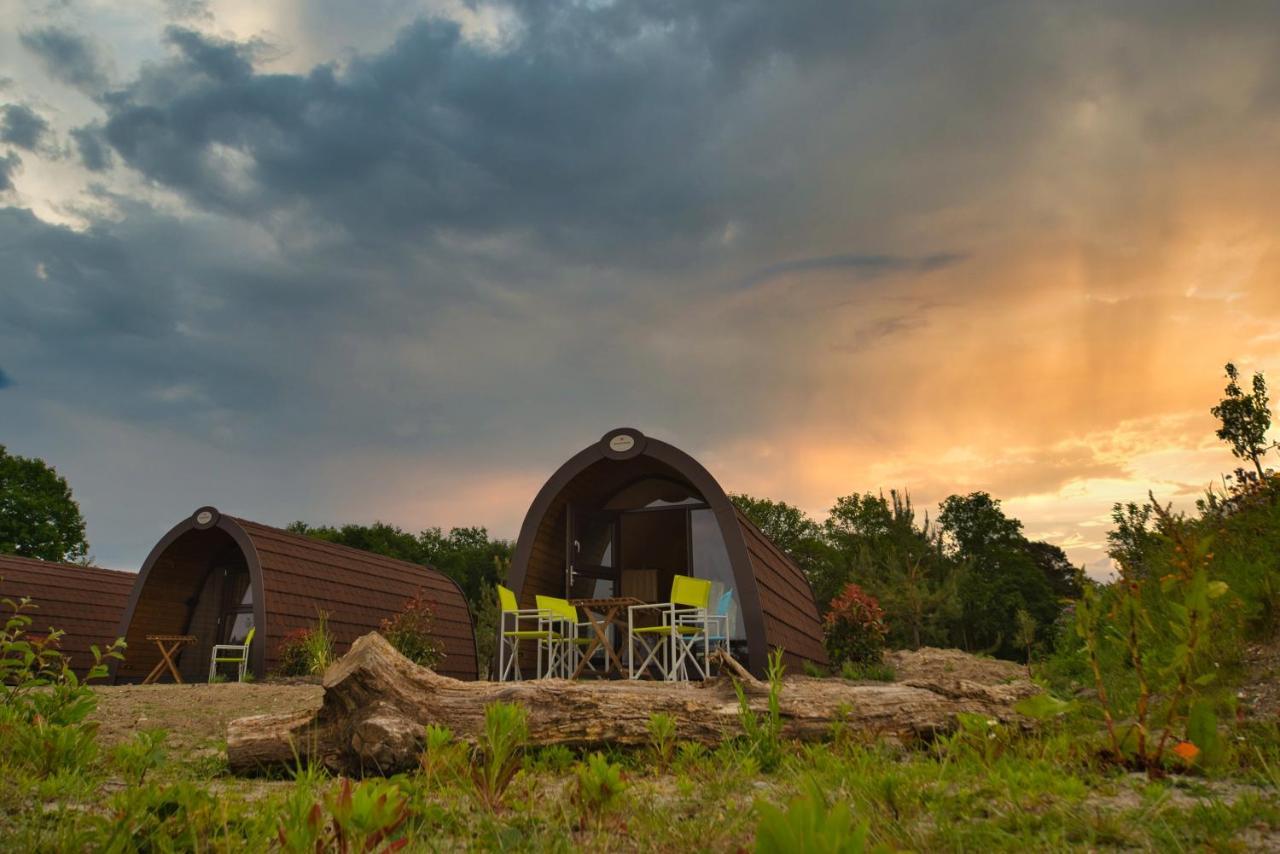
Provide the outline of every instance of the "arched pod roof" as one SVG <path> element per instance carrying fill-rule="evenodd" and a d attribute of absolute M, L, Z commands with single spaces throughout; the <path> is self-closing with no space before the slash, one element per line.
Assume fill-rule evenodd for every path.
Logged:
<path fill-rule="evenodd" d="M 421 590 L 435 603 L 434 632 L 446 652 L 438 671 L 460 679 L 476 679 L 476 650 L 469 608 L 457 583 L 437 570 L 225 515 L 207 506 L 173 528 L 150 552 L 133 590 L 119 629 L 130 643 L 130 655 L 115 674 L 122 679 L 141 678 L 159 658 L 153 644 L 145 641 L 146 634 L 211 634 L 213 630 L 198 602 L 209 572 L 217 564 L 241 561 L 249 576 L 257 635 L 251 651 L 250 666 L 261 677 L 277 666 L 279 645 L 291 631 L 310 627 L 324 610 L 340 656 L 358 636 L 378 629 L 382 621 L 401 611 L 407 600 Z M 202 664 L 196 655 L 189 671 L 196 675 L 208 666 L 207 653 Z"/>
<path fill-rule="evenodd" d="M 634 428 L 617 428 L 564 463 L 537 493 L 524 519 L 508 576 L 508 584 L 520 597 L 523 604 L 532 606 L 536 594 L 563 595 L 568 506 L 597 503 L 632 482 L 652 476 L 685 482 L 699 493 L 714 514 L 726 546 L 745 627 L 750 669 L 760 675 L 766 667 L 766 650 L 781 646 L 793 667 L 804 661 L 826 663 L 823 634 L 811 588 L 801 569 L 737 510 L 713 476 L 691 456 L 667 443 L 648 437 Z"/>
<path fill-rule="evenodd" d="M 96 645 L 102 650 L 117 637 L 117 628 L 131 590 L 137 578 L 135 573 L 51 562 L 0 554 L 0 596 L 16 600 L 29 596 L 36 608 L 26 612 L 32 619 L 28 632 L 43 635 L 51 628 L 65 631 L 60 647 L 75 672 L 83 676 L 94 661 L 89 647 Z M 7 619 L 7 612 L 0 619 Z"/>

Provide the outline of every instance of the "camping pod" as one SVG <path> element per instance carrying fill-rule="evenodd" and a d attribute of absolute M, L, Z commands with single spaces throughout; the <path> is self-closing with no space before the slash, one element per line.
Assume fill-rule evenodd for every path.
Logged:
<path fill-rule="evenodd" d="M 624 428 L 612 431 L 565 462 L 538 492 L 524 519 L 506 585 L 516 591 L 522 607 L 533 607 L 537 594 L 582 599 L 624 596 L 650 602 L 665 601 L 675 574 L 712 580 L 711 608 L 727 612 L 731 652 L 755 674 L 764 674 L 770 649 L 782 648 L 785 661 L 796 670 L 805 662 L 827 663 L 822 628 L 812 589 L 803 571 L 736 508 L 710 473 L 691 456 L 669 444 L 643 435 L 639 430 Z"/>
<path fill-rule="evenodd" d="M 434 633 L 443 646 L 444 657 L 436 669 L 439 673 L 461 679 L 476 679 L 477 655 L 469 608 L 457 583 L 435 569 L 327 542 L 222 514 L 214 507 L 203 507 L 169 531 L 152 549 L 129 596 L 118 631 L 129 642 L 126 660 L 115 668 L 116 681 L 141 681 L 160 660 L 160 651 L 147 635 L 191 635 L 196 641 L 181 648 L 178 668 L 184 681 L 202 681 L 207 676 L 212 645 L 242 643 L 250 628 L 256 628 L 249 655 L 249 670 L 259 679 L 271 673 L 279 663 L 280 647 L 289 633 L 310 628 L 324 612 L 339 656 L 357 637 L 378 630 L 383 621 L 396 615 L 420 590 L 434 605 Z"/>

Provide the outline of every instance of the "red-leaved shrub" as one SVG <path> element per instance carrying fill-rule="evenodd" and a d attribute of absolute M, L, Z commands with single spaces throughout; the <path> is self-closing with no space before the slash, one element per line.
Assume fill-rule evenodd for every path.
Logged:
<path fill-rule="evenodd" d="M 403 655 L 418 664 L 427 667 L 435 667 L 444 659 L 443 645 L 434 635 L 434 625 L 435 603 L 427 599 L 424 591 L 420 590 L 407 601 L 402 610 L 393 617 L 382 621 L 380 630 L 384 637 Z"/>
<path fill-rule="evenodd" d="M 858 584 L 850 582 L 832 602 L 824 620 L 827 647 L 832 664 L 838 667 L 847 662 L 862 664 L 879 663 L 882 659 L 887 628 L 884 621 L 884 613 L 877 599 L 863 590 Z"/>

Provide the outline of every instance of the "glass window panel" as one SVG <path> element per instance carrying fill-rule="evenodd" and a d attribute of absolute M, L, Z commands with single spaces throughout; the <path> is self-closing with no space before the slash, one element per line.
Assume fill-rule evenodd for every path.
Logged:
<path fill-rule="evenodd" d="M 718 523 L 711 509 L 697 509 L 690 511 L 690 530 L 694 577 L 712 580 L 711 611 L 717 614 L 726 603 L 730 640 L 745 640 L 745 632 L 729 555 Z M 732 594 L 726 599 L 725 593 Z"/>
<path fill-rule="evenodd" d="M 703 504 L 705 499 L 688 485 L 661 478 L 650 478 L 638 482 L 620 491 L 604 507 L 610 510 L 625 510 Z"/>
<path fill-rule="evenodd" d="M 228 622 L 231 624 L 224 642 L 231 644 L 242 644 L 247 636 L 248 632 L 253 626 L 253 617 L 252 612 L 241 612 L 233 615 L 232 619 Z"/>

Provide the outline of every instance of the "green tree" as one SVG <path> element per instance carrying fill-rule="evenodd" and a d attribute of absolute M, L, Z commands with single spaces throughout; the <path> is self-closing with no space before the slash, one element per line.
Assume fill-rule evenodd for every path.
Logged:
<path fill-rule="evenodd" d="M 1060 599 L 1076 599 L 1082 594 L 1084 581 L 1084 569 L 1072 564 L 1066 554 L 1059 546 L 1044 541 L 1031 541 L 1026 543 L 1025 549 L 1038 566 L 1056 597 Z"/>
<path fill-rule="evenodd" d="M 423 564 L 427 563 L 421 545 L 415 536 L 395 526 L 379 521 L 370 525 L 346 524 L 340 527 L 326 526 L 312 526 L 299 520 L 288 525 L 287 531 L 405 561 Z"/>
<path fill-rule="evenodd" d="M 949 643 L 955 626 L 962 614 L 959 592 L 965 573 L 965 567 L 954 563 L 936 550 L 911 553 L 892 552 L 887 561 L 887 576 L 882 584 L 874 587 L 885 611 L 891 646 L 918 649 L 923 645 L 945 645 Z"/>
<path fill-rule="evenodd" d="M 1233 455 L 1240 459 L 1252 462 L 1260 479 L 1265 477 L 1261 458 L 1276 444 L 1267 442 L 1266 436 L 1271 426 L 1271 415 L 1266 384 L 1262 372 L 1255 373 L 1252 380 L 1252 393 L 1244 393 L 1239 384 L 1239 372 L 1233 363 L 1227 363 L 1225 367 L 1226 375 L 1229 381 L 1225 389 L 1225 396 L 1210 412 L 1222 423 L 1216 435 L 1231 446 Z"/>
<path fill-rule="evenodd" d="M 1140 505 L 1134 502 L 1123 504 L 1118 502 L 1113 505 L 1111 516 L 1115 528 L 1107 533 L 1108 555 L 1120 568 L 1125 577 L 1136 580 L 1150 576 L 1151 555 L 1160 542 L 1159 535 L 1150 527 L 1155 507 L 1145 502 Z"/>
<path fill-rule="evenodd" d="M 1049 580 L 1036 559 L 1035 549 L 1022 533 L 1022 523 L 1005 515 L 998 501 L 985 492 L 976 492 L 965 496 L 951 495 L 941 504 L 938 522 L 954 558 L 968 562 L 971 569 L 961 590 L 963 606 L 962 641 L 967 648 L 984 650 L 1009 658 L 1021 658 L 1019 644 L 1015 636 L 1018 609 L 1024 609 L 1033 615 L 1044 637 L 1061 609 Z"/>
<path fill-rule="evenodd" d="M 1017 547 L 1025 542 L 1020 521 L 1007 517 L 1000 506 L 1000 501 L 992 498 L 987 492 L 975 492 L 965 496 L 951 495 L 941 503 L 938 524 L 955 553 L 974 556 L 986 554 L 996 549 Z"/>
<path fill-rule="evenodd" d="M 491 538 L 485 527 L 452 527 L 446 535 L 438 526 L 422 531 L 417 538 L 424 562 L 438 569 L 458 582 L 474 612 L 487 595 L 492 597 L 496 583 L 505 583 L 505 572 L 513 552 L 512 541 Z"/>
<path fill-rule="evenodd" d="M 12 455 L 0 444 L 0 553 L 4 553 L 53 561 L 88 562 L 88 546 L 85 535 L 85 523 L 67 481 L 42 460 Z"/>

